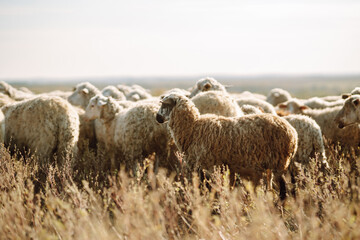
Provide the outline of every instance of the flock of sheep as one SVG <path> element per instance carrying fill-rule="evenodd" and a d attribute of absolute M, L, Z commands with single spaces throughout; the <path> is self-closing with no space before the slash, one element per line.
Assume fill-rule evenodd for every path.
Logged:
<path fill-rule="evenodd" d="M 357 148 L 360 142 L 360 88 L 356 88 L 349 94 L 341 96 L 315 97 L 308 99 L 293 98 L 287 91 L 277 88 L 271 90 L 267 96 L 249 92 L 229 93 L 224 85 L 212 78 L 199 79 L 193 89 L 171 89 L 159 97 L 152 96 L 149 91 L 137 85 L 130 86 L 122 85 L 106 87 L 101 91 L 88 82 L 78 84 L 72 92 L 56 91 L 37 95 L 25 88 L 17 89 L 4 82 L 0 82 L 0 117 L 1 125 L 0 140 L 13 152 L 17 150 L 36 155 L 43 164 L 55 162 L 61 166 L 68 159 L 75 161 L 80 158 L 91 148 L 104 153 L 104 161 L 109 161 L 109 168 L 118 169 L 122 164 L 128 172 L 136 173 L 138 165 L 151 155 L 154 160 L 155 172 L 160 167 L 173 171 L 182 171 L 182 169 L 213 171 L 214 166 L 228 165 L 233 182 L 235 174 L 252 181 L 256 187 L 261 179 L 265 178 L 266 186 L 271 189 L 273 178 L 279 187 L 281 200 L 286 197 L 286 183 L 284 176 L 288 171 L 294 181 L 301 168 L 307 169 L 311 159 L 319 160 L 323 170 L 330 169 L 327 161 L 324 141 L 348 147 Z"/>

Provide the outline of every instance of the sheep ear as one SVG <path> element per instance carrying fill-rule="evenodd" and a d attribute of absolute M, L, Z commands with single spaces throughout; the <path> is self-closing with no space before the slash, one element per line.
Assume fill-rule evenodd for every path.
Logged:
<path fill-rule="evenodd" d="M 206 91 L 209 90 L 211 88 L 211 84 L 210 83 L 206 83 L 203 88 L 205 92 Z"/>
<path fill-rule="evenodd" d="M 89 90 L 85 88 L 81 90 L 82 93 L 86 95 L 89 93 Z"/>
<path fill-rule="evenodd" d="M 350 94 L 342 94 L 342 99 L 346 99 L 350 97 L 352 95 Z"/>
<path fill-rule="evenodd" d="M 279 104 L 278 107 L 281 108 L 287 108 L 287 105 L 285 104 Z"/>
<path fill-rule="evenodd" d="M 102 100 L 104 99 L 99 99 L 97 103 L 97 105 L 101 107 L 102 106 L 106 105 L 107 103 L 107 101 Z"/>
<path fill-rule="evenodd" d="M 357 97 L 357 99 L 354 99 L 353 102 L 355 106 L 358 106 L 360 102 L 360 101 Z"/>

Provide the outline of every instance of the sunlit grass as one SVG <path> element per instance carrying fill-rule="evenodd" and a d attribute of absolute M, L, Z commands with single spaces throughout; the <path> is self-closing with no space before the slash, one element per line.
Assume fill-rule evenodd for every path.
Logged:
<path fill-rule="evenodd" d="M 139 170 L 137 177 L 131 177 L 122 170 L 112 174 L 104 168 L 93 166 L 102 162 L 93 155 L 84 156 L 80 163 L 72 173 L 56 167 L 47 167 L 46 180 L 41 185 L 39 193 L 35 193 L 39 168 L 36 159 L 24 159 L 12 157 L 5 148 L 1 146 L 0 171 L 0 235 L 2 239 L 335 239 L 356 239 L 360 238 L 359 217 L 360 212 L 359 160 L 354 154 L 344 155 L 335 149 L 330 149 L 329 162 L 332 167 L 331 173 L 325 177 L 314 163 L 307 172 L 302 174 L 296 197 L 289 196 L 284 203 L 279 200 L 276 192 L 266 191 L 262 185 L 254 191 L 250 182 L 240 181 L 235 187 L 229 186 L 228 172 L 217 169 L 209 180 L 208 187 L 201 183 L 196 173 L 190 181 L 179 178 L 174 174 L 167 174 L 163 169 L 157 174 L 153 173 L 151 164 L 147 164 Z"/>

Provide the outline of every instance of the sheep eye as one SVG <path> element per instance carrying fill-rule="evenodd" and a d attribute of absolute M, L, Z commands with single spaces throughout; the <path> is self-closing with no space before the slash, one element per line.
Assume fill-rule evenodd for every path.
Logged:
<path fill-rule="evenodd" d="M 95 105 L 91 105 L 92 109 L 94 106 Z"/>
<path fill-rule="evenodd" d="M 76 87 L 74 87 L 73 89 L 74 93 L 76 91 Z"/>

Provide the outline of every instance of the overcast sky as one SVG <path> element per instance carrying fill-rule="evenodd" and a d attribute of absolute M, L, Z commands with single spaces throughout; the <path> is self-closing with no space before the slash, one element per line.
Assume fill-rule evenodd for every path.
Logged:
<path fill-rule="evenodd" d="M 286 0 L 281 1 L 259 0 L 244 1 L 238 0 L 183 0 L 179 1 L 161 0 L 117 0 L 56 1 L 42 0 L 35 1 L 19 0 L 0 0 L 0 78 L 18 78 L 53 77 L 58 78 L 120 76 L 182 76 L 196 75 L 209 76 L 223 74 L 233 75 L 280 74 L 343 74 L 360 73 L 360 2 L 348 0 L 333 1 L 329 0 L 296 1 Z"/>

